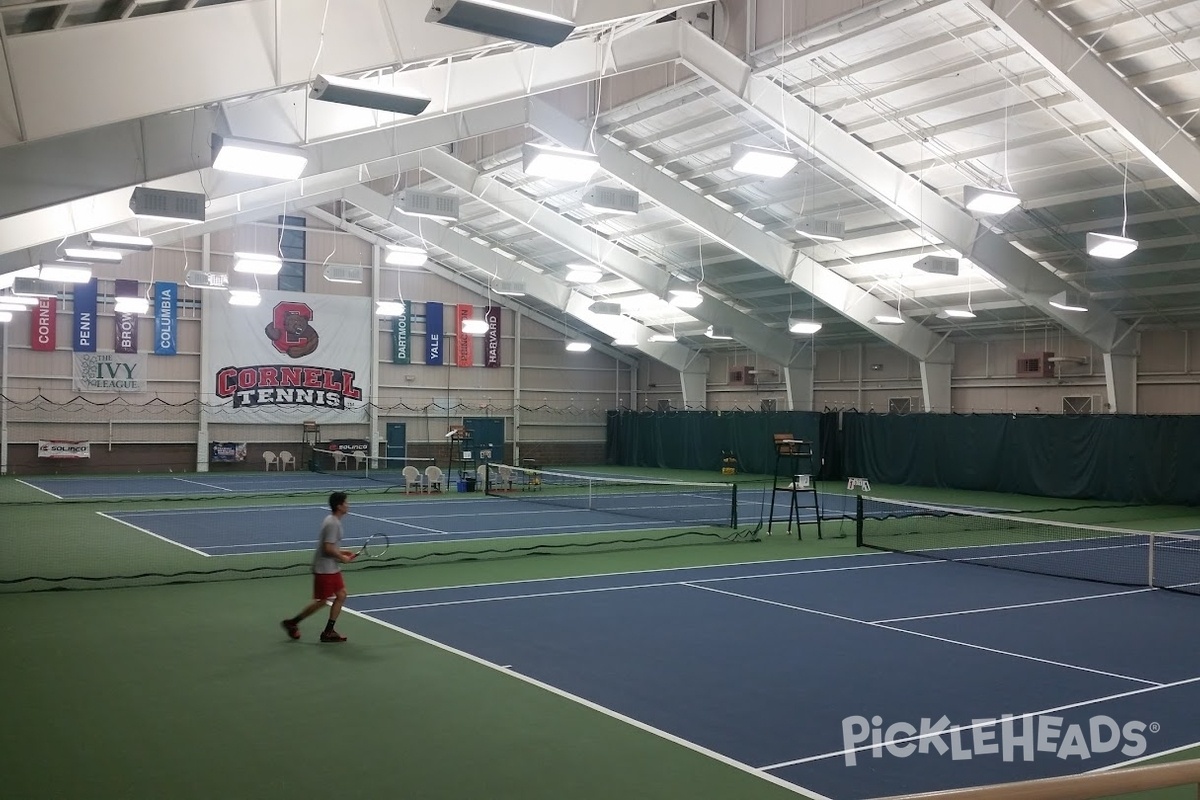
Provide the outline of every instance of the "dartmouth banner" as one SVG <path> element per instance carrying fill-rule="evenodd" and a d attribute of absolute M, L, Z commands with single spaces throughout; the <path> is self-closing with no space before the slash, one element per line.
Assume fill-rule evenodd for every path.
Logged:
<path fill-rule="evenodd" d="M 393 349 L 392 360 L 394 364 L 407 365 L 412 364 L 411 351 L 411 301 L 404 300 L 403 305 L 403 313 L 393 319 Z"/>
<path fill-rule="evenodd" d="M 209 368 L 201 378 L 204 401 L 219 404 L 215 417 L 222 422 L 296 424 L 309 420 L 326 423 L 362 423 L 367 421 L 367 387 L 370 377 L 371 338 L 376 320 L 369 298 L 269 291 L 261 291 L 262 303 L 255 307 L 233 306 L 219 300 L 205 305 L 205 313 L 211 315 L 203 347 L 210 353 Z"/>

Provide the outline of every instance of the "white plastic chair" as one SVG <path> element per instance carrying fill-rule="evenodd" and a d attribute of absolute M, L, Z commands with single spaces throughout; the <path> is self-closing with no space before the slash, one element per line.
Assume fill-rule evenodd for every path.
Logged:
<path fill-rule="evenodd" d="M 355 451 L 351 455 L 355 462 L 355 469 L 363 469 L 365 466 L 369 456 L 365 453 Z"/>
<path fill-rule="evenodd" d="M 288 451 L 281 451 L 279 454 L 279 468 L 282 470 L 286 470 L 290 464 L 293 470 L 296 469 L 294 456 Z"/>
<path fill-rule="evenodd" d="M 434 465 L 430 465 L 425 470 L 425 475 L 427 482 L 429 492 L 436 491 L 442 490 L 443 473 L 440 468 Z"/>
<path fill-rule="evenodd" d="M 279 463 L 278 465 L 279 460 L 275 453 L 271 451 L 264 451 L 263 456 L 265 463 L 265 470 L 269 471 L 273 465 L 278 469 Z"/>
<path fill-rule="evenodd" d="M 411 488 L 419 492 L 421 489 L 421 474 L 417 467 L 410 465 L 403 467 L 402 472 L 405 482 L 405 488 L 406 494 Z"/>
<path fill-rule="evenodd" d="M 497 467 L 498 480 L 501 484 L 505 484 L 507 489 L 511 490 L 513 486 L 513 482 L 514 478 L 513 471 L 508 465 L 501 465 Z"/>
<path fill-rule="evenodd" d="M 347 459 L 346 454 L 336 451 L 332 453 L 332 459 L 334 463 L 334 469 L 336 470 L 346 465 Z"/>
<path fill-rule="evenodd" d="M 487 465 L 480 465 L 476 470 L 477 478 L 477 491 L 484 491 L 487 487 Z"/>

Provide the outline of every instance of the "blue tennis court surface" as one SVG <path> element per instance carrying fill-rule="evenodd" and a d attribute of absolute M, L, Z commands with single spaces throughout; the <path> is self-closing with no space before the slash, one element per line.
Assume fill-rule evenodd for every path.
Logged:
<path fill-rule="evenodd" d="M 63 476 L 24 477 L 20 482 L 60 499 L 175 497 L 192 496 L 218 496 L 234 493 L 265 494 L 330 490 L 379 489 L 389 485 L 403 486 L 402 476 L 369 475 L 364 471 L 345 470 L 332 473 L 300 471 L 264 473 L 182 473 L 178 475 Z"/>
<path fill-rule="evenodd" d="M 830 798 L 864 798 L 1083 772 L 1178 748 L 1200 740 L 1194 709 L 1200 701 L 1200 637 L 1193 636 L 1198 599 L 1177 593 L 1109 585 L 882 553 L 397 592 L 351 597 L 351 611 L 579 700 L 777 781 Z"/>

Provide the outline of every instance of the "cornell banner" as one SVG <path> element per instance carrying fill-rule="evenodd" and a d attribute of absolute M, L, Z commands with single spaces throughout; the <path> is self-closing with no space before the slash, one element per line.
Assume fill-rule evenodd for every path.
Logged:
<path fill-rule="evenodd" d="M 204 375 L 202 391 L 207 401 L 220 405 L 222 421 L 241 423 L 294 423 L 309 420 L 326 423 L 358 423 L 367 421 L 366 395 L 370 374 L 370 338 L 375 317 L 369 299 L 300 293 L 261 291 L 262 303 L 256 307 L 231 306 L 222 298 L 205 303 L 204 313 L 210 317 L 204 346 L 209 354 L 209 368 Z"/>

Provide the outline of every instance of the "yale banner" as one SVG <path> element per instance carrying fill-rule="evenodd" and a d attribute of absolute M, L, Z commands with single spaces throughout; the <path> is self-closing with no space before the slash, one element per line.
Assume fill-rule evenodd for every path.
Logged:
<path fill-rule="evenodd" d="M 142 393 L 146 392 L 147 372 L 145 354 L 97 353 L 73 353 L 73 384 L 76 392 L 125 393 Z"/>
<path fill-rule="evenodd" d="M 154 350 L 155 355 L 177 355 L 177 311 L 178 283 L 160 281 L 153 284 L 153 309 L 155 325 Z"/>
<path fill-rule="evenodd" d="M 370 378 L 371 340 L 376 322 L 369 298 L 272 291 L 261 291 L 262 303 L 255 307 L 232 306 L 225 302 L 206 303 L 205 313 L 212 315 L 203 346 L 210 353 L 209 368 L 202 377 L 202 396 L 205 402 L 218 404 L 217 413 L 222 422 L 249 423 L 300 424 L 305 421 L 332 423 L 362 423 L 367 421 L 367 401 L 365 395 Z"/>
<path fill-rule="evenodd" d="M 427 365 L 442 365 L 444 355 L 443 350 L 444 346 L 443 335 L 443 304 L 439 302 L 425 302 L 426 320 L 426 356 L 425 360 Z"/>
<path fill-rule="evenodd" d="M 404 300 L 403 305 L 403 313 L 393 319 L 393 356 L 392 360 L 394 364 L 408 365 L 412 363 L 411 356 L 411 301 Z"/>
<path fill-rule="evenodd" d="M 97 279 L 92 278 L 89 282 L 75 286 L 73 293 L 73 316 L 74 320 L 73 337 L 73 351 L 78 352 L 96 352 L 97 346 L 96 334 L 97 320 Z"/>

